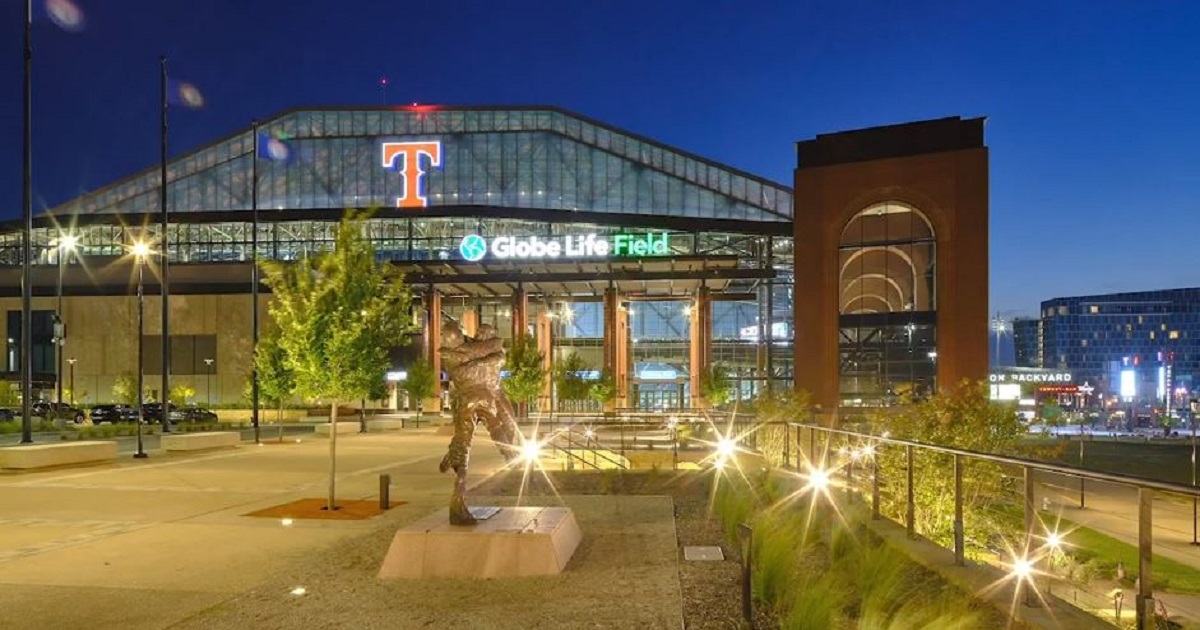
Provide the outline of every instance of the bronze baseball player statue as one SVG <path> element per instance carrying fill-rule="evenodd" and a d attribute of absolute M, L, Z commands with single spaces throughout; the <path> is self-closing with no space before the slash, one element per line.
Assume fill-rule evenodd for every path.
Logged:
<path fill-rule="evenodd" d="M 457 324 L 450 323 L 444 329 L 441 353 L 443 366 L 448 371 L 453 388 L 451 395 L 454 433 L 447 453 L 439 467 L 442 473 L 453 469 L 456 475 L 449 511 L 450 523 L 456 525 L 467 525 L 476 523 L 465 502 L 466 480 L 471 442 L 476 424 L 482 421 L 487 427 L 490 435 L 507 461 L 517 455 L 516 444 L 518 433 L 512 406 L 500 387 L 500 372 L 506 362 L 502 339 L 496 337 L 494 328 L 488 325 L 481 325 L 475 338 L 465 336 Z"/>

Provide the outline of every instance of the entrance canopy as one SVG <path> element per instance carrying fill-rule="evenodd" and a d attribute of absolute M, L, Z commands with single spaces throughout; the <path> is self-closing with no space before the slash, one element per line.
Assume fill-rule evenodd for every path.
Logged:
<path fill-rule="evenodd" d="M 745 296 L 757 281 L 776 277 L 774 268 L 740 268 L 736 256 L 710 256 L 663 259 L 623 260 L 592 260 L 568 262 L 511 262 L 467 263 L 460 261 L 419 262 L 405 278 L 413 286 L 432 285 L 446 297 L 497 297 L 510 295 L 520 286 L 527 294 L 577 298 L 600 297 L 605 289 L 612 288 L 630 298 L 684 298 L 696 295 L 702 285 L 717 293 L 733 292 Z"/>

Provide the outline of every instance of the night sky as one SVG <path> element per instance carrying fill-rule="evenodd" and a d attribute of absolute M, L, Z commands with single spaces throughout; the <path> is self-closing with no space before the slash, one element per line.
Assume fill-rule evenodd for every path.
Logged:
<path fill-rule="evenodd" d="M 35 212 L 157 163 L 158 54 L 169 54 L 173 76 L 199 84 L 208 102 L 204 111 L 173 114 L 171 154 L 178 154 L 294 105 L 382 104 L 379 77 L 390 78 L 389 102 L 448 104 L 547 104 L 560 106 L 790 185 L 795 141 L 826 132 L 951 115 L 988 116 L 986 136 L 991 152 L 991 309 L 1009 315 L 1035 313 L 1041 300 L 1066 295 L 1199 285 L 1200 189 L 1200 2 L 863 2 L 730 2 L 678 1 L 506 2 L 471 0 L 435 2 L 298 0 L 290 2 L 231 0 L 76 0 L 88 15 L 86 31 L 66 34 L 45 21 L 35 25 Z M 0 7 L 0 219 L 20 216 L 21 0 L 4 0 Z"/>

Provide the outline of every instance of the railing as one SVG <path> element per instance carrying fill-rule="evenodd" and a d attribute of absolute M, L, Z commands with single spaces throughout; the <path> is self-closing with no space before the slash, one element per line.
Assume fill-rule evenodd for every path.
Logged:
<path fill-rule="evenodd" d="M 803 434 L 808 434 L 808 462 L 822 462 L 822 452 L 827 453 L 836 437 L 871 445 L 877 449 L 883 446 L 903 448 L 905 463 L 905 526 L 909 537 L 916 537 L 915 518 L 917 508 L 914 487 L 914 454 L 917 450 L 952 456 L 954 516 L 953 523 L 953 548 L 955 564 L 965 565 L 963 470 L 965 460 L 979 460 L 1020 468 L 1022 481 L 1024 540 L 1024 548 L 1027 553 L 1034 548 L 1036 513 L 1034 471 L 1041 471 L 1135 488 L 1137 492 L 1138 579 L 1135 611 L 1137 630 L 1149 630 L 1155 626 L 1155 605 L 1152 588 L 1152 546 L 1153 514 L 1152 503 L 1155 491 L 1200 498 L 1200 488 L 1152 479 L 1101 472 L 1013 456 L 1000 455 L 935 445 L 852 431 L 797 423 L 787 423 L 782 455 L 787 468 L 801 470 L 803 457 Z M 870 489 L 872 519 L 881 519 L 880 458 L 875 456 L 871 472 Z M 1022 579 L 1018 584 L 1017 601 L 1028 601 L 1028 584 Z M 852 462 L 847 468 L 847 477 L 852 481 L 853 471 Z M 824 443 L 819 445 L 818 436 L 823 436 Z"/>
<path fill-rule="evenodd" d="M 582 443 L 574 437 L 574 432 L 569 429 L 558 433 L 550 441 L 550 445 L 554 450 L 564 453 L 570 461 L 578 461 L 584 465 L 598 469 L 601 459 L 615 468 L 624 470 L 628 468 L 627 460 L 622 459 L 615 459 L 599 451 L 601 444 L 593 438 L 584 437 Z M 588 462 L 585 456 L 575 452 L 576 449 L 584 451 L 591 451 L 592 461 Z M 559 443 L 559 439 L 566 442 L 566 447 Z"/>

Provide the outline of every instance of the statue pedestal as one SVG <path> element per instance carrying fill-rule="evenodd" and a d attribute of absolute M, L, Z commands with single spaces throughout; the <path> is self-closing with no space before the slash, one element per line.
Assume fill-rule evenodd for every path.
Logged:
<path fill-rule="evenodd" d="M 449 524 L 447 510 L 441 510 L 407 526 L 397 532 L 377 576 L 382 579 L 437 577 L 464 578 L 488 578 L 551 575 L 561 572 L 580 543 L 582 534 L 571 509 L 562 507 L 503 507 L 494 516 L 470 526 L 454 526 Z"/>

